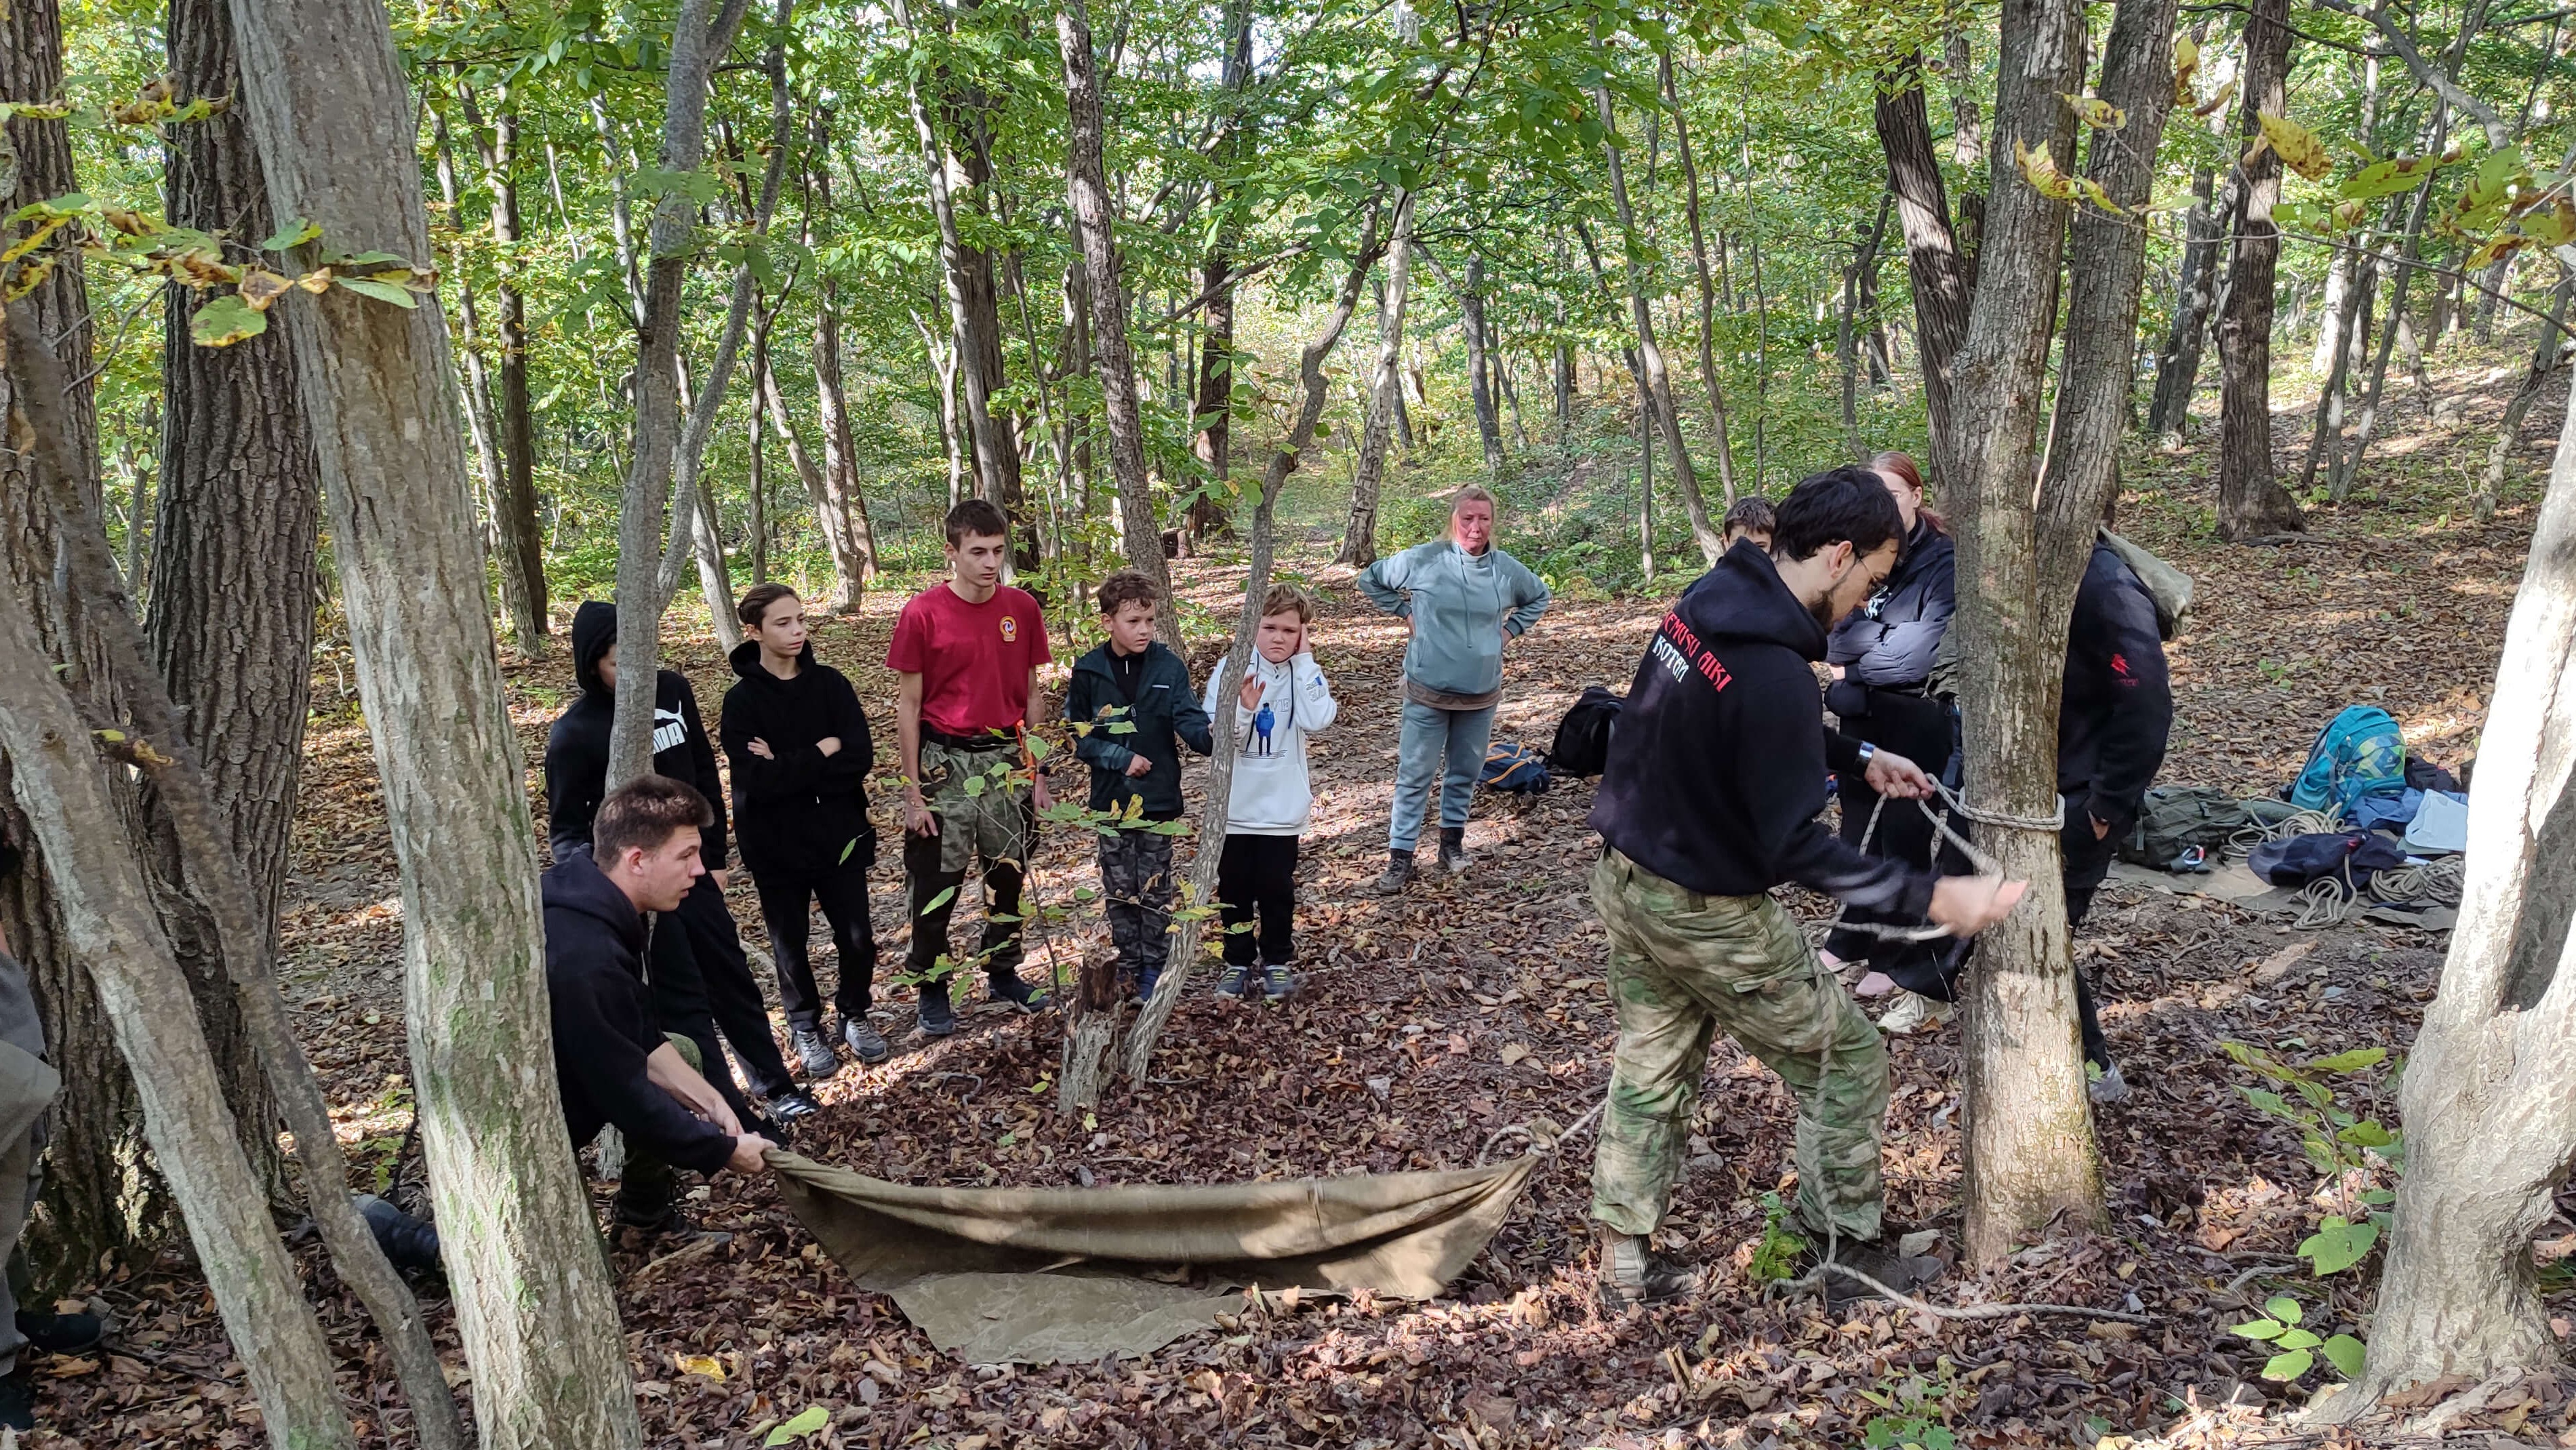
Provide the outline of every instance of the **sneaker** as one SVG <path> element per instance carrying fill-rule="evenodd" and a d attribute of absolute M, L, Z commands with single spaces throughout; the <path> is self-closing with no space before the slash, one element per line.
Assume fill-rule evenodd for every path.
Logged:
<path fill-rule="evenodd" d="M 1380 896 L 1390 896 L 1400 894 L 1415 880 L 1418 873 L 1413 852 L 1409 850 L 1390 850 L 1388 867 L 1372 888 Z"/>
<path fill-rule="evenodd" d="M 1955 1011 L 1953 1006 L 1913 992 L 1900 990 L 1899 1000 L 1882 1015 L 1877 1024 L 1881 1031 L 1890 1035 L 1906 1035 L 1925 1028 L 1936 1029 L 1949 1021 Z"/>
<path fill-rule="evenodd" d="M 622 1247 L 633 1251 L 652 1247 L 666 1253 L 705 1242 L 717 1246 L 729 1243 L 733 1236 L 730 1232 L 707 1229 L 674 1206 L 651 1220 L 631 1219 L 618 1207 L 613 1205 L 611 1217 Z"/>
<path fill-rule="evenodd" d="M 1445 828 L 1441 828 L 1438 852 L 1438 862 L 1442 870 L 1452 876 L 1465 874 L 1472 863 L 1463 846 L 1464 828 Z"/>
<path fill-rule="evenodd" d="M 66 1313 L 19 1310 L 15 1316 L 15 1327 L 27 1342 L 46 1352 L 63 1355 L 79 1354 L 97 1346 L 104 1339 L 104 1321 L 97 1315 L 84 1312 Z"/>
<path fill-rule="evenodd" d="M 956 1031 L 956 1022 L 947 981 L 943 980 L 927 981 L 920 985 L 919 1028 L 925 1036 L 943 1039 Z"/>
<path fill-rule="evenodd" d="M 1910 1295 L 1936 1278 L 1944 1265 L 1935 1257 L 1902 1255 L 1899 1244 L 1883 1234 L 1879 1241 L 1841 1240 L 1835 1247 L 1834 1263 L 1851 1268 L 1898 1292 Z M 1849 1276 L 1826 1269 L 1823 1284 L 1828 1308 L 1837 1308 L 1856 1300 L 1882 1298 L 1877 1290 Z M 1811 1269 L 1821 1264 L 1822 1242 L 1812 1245 L 1806 1258 Z"/>
<path fill-rule="evenodd" d="M 816 1027 L 791 1025 L 791 1048 L 809 1080 L 821 1081 L 833 1077 L 839 1069 L 839 1060 L 827 1041 Z"/>
<path fill-rule="evenodd" d="M 890 1055 L 890 1048 L 885 1038 L 863 1014 L 857 1017 L 844 1017 L 842 1024 L 842 1039 L 861 1064 L 883 1063 Z"/>
<path fill-rule="evenodd" d="M 1149 1001 L 1153 996 L 1159 983 L 1160 969 L 1140 972 L 1133 980 L 1136 997 L 1141 1001 Z"/>
<path fill-rule="evenodd" d="M 399 1269 L 427 1270 L 441 1267 L 439 1238 L 435 1226 L 405 1212 L 387 1200 L 372 1194 L 357 1194 L 352 1200 L 389 1262 Z"/>
<path fill-rule="evenodd" d="M 1240 997 L 1246 994 L 1249 984 L 1249 977 L 1252 969 L 1250 965 L 1228 963 L 1216 987 L 1217 995 L 1229 997 Z"/>
<path fill-rule="evenodd" d="M 2111 1105 L 2126 1101 L 2131 1091 L 2116 1063 L 2103 1071 L 2088 1082 L 2088 1093 L 2092 1102 L 2098 1105 Z"/>
<path fill-rule="evenodd" d="M 22 1367 L 0 1379 L 0 1426 L 15 1432 L 32 1432 L 35 1427 L 34 1408 L 35 1394 L 33 1376 L 26 1368 Z"/>
<path fill-rule="evenodd" d="M 993 1001 L 1009 1003 L 1022 1011 L 1032 1013 L 1046 1010 L 1051 1004 L 1051 997 L 1045 990 L 1033 985 L 1012 972 L 997 974 L 990 978 L 989 991 Z"/>
<path fill-rule="evenodd" d="M 1602 1230 L 1597 1237 L 1601 1264 L 1599 1287 L 1604 1306 L 1615 1313 L 1643 1304 L 1665 1301 L 1695 1290 L 1699 1286 L 1700 1274 L 1653 1253 L 1646 1238 Z"/>
<path fill-rule="evenodd" d="M 1270 964 L 1263 967 L 1262 990 L 1266 1000 L 1274 1003 L 1285 1001 L 1294 991 L 1295 983 L 1289 966 L 1284 964 Z"/>
<path fill-rule="evenodd" d="M 818 1100 L 802 1090 L 791 1087 L 765 1099 L 771 1115 L 783 1123 L 792 1123 L 815 1114 L 822 1110 Z"/>

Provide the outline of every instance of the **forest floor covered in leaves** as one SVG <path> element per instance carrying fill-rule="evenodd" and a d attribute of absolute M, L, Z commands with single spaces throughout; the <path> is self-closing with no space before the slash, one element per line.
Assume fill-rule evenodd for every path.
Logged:
<path fill-rule="evenodd" d="M 2250 1106 L 2224 1040 L 2295 1059 L 2376 1045 L 2402 1053 L 2437 982 L 2441 937 L 2358 921 L 2311 933 L 2207 898 L 2115 887 L 2078 943 L 2134 1094 L 2098 1116 L 2111 1213 L 2103 1232 L 2067 1232 L 1982 1275 L 1954 1268 L 1930 1292 L 1942 1304 L 2042 1301 L 2140 1310 L 2146 1326 L 2055 1316 L 1947 1323 L 1878 1305 L 1827 1314 L 1812 1297 L 1780 1299 L 1751 1277 L 1770 1191 L 1785 1191 L 1794 1110 L 1779 1081 L 1720 1040 L 1664 1240 L 1707 1274 L 1704 1292 L 1667 1308 L 1605 1317 L 1590 1286 L 1588 1135 L 1545 1157 L 1509 1226 L 1439 1302 L 1270 1298 L 1141 1362 L 978 1368 L 941 1355 L 881 1296 L 855 1290 L 791 1219 L 771 1184 L 720 1177 L 693 1207 L 731 1243 L 669 1262 L 620 1253 L 621 1301 L 649 1442 L 672 1450 L 747 1447 L 808 1406 L 830 1413 L 819 1446 L 1652 1446 L 1893 1444 L 2092 1445 L 2104 1434 L 2172 1436 L 2172 1444 L 2326 1443 L 2266 1419 L 2314 1390 L 2259 1379 L 2268 1348 L 2229 1333 L 2274 1293 L 2294 1292 L 2318 1333 L 2361 1332 L 2362 1273 L 2315 1282 L 2291 1251 L 2357 1182 L 2324 1184 L 2293 1129 Z M 1403 628 L 1365 609 L 1319 535 L 1300 534 L 1284 560 L 1329 593 L 1315 647 L 1344 711 L 1316 748 L 1320 802 L 1300 874 L 1303 989 L 1284 1009 L 1219 1001 L 1197 982 L 1166 1034 L 1153 1081 L 1071 1124 L 1052 1116 L 1061 1020 L 970 1010 L 954 1039 L 913 1043 L 910 992 L 881 990 L 893 1061 L 843 1069 L 792 1146 L 813 1158 L 914 1185 L 1188 1183 L 1462 1166 L 1544 1142 L 1601 1100 L 1613 1036 L 1600 931 L 1586 900 L 1588 783 L 1564 783 L 1524 814 L 1479 801 L 1471 873 L 1383 901 L 1364 889 L 1382 864 Z M 2379 702 L 2405 722 L 2414 748 L 2456 770 L 2472 752 L 2559 407 L 2538 408 L 2501 515 L 2478 526 L 2463 505 L 2509 383 L 2466 372 L 2437 379 L 2473 404 L 2449 429 L 2405 401 L 2374 486 L 2289 548 L 2223 549 L 2207 533 L 2215 439 L 2129 467 L 2123 524 L 2200 580 L 2200 607 L 2173 653 L 2179 719 L 2164 779 L 2267 793 L 2293 774 L 2315 729 L 2344 703 Z M 400 903 L 362 718 L 321 671 L 286 927 L 292 1002 L 351 1145 L 371 1173 L 393 1170 L 409 1121 L 401 1016 Z M 258 1420 L 200 1282 L 179 1256 L 102 1288 L 121 1328 L 104 1352 L 43 1363 L 42 1446 L 259 1444 Z M 1582 685 L 1624 686 L 1663 606 L 1659 598 L 1566 599 L 1512 652 L 1498 737 L 1542 746 Z M 1958 1038 L 1953 1029 L 1895 1040 L 1886 1162 L 1891 1215 L 1956 1232 L 1960 1183 Z M 310 1242 L 302 1251 L 372 1443 L 409 1443 L 382 1349 Z M 816 642 L 856 682 L 890 768 L 894 681 L 881 664 L 900 593 L 883 589 Z M 2552 1440 L 2576 1413 L 2568 1388 L 2537 1382 L 2489 1397 L 2453 1427 Z M 510 671 L 532 797 L 546 725 L 574 689 L 562 653 Z M 1092 879 L 1086 841 L 1049 840 L 1035 890 L 1055 904 Z M 1080 919 L 1031 951 L 1032 976 L 1108 949 L 1098 922 Z M 729 678 L 708 636 L 684 632 L 676 648 L 711 717 Z M 888 974 L 902 944 L 899 869 L 888 850 L 873 877 Z M 1179 566 L 1197 603 L 1229 613 L 1239 566 L 1219 558 Z M 2385 1067 L 2344 1080 L 2353 1110 L 2393 1123 L 2393 1083 Z M 420 1286 L 459 1380 L 465 1375 L 443 1286 Z M 732 887 L 747 939 L 764 945 L 747 880 Z"/>

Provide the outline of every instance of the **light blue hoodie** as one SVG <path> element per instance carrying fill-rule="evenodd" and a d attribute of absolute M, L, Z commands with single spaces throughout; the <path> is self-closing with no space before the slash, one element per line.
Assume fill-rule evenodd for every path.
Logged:
<path fill-rule="evenodd" d="M 1471 696 L 1488 694 L 1500 688 L 1503 631 L 1517 637 L 1534 624 L 1550 603 L 1550 591 L 1533 571 L 1496 546 L 1471 555 L 1445 536 L 1379 560 L 1357 575 L 1357 587 L 1377 608 L 1415 621 L 1404 664 L 1407 679 L 1444 694 Z"/>

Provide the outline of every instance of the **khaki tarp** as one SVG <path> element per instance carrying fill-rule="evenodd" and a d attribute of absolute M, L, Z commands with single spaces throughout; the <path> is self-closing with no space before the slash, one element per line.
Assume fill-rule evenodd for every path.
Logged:
<path fill-rule="evenodd" d="M 1471 1170 L 1177 1187 L 1141 1185 L 1088 1189 L 907 1188 L 774 1151 L 768 1157 L 792 1211 L 859 1286 L 889 1294 L 938 1347 L 973 1363 L 1084 1361 L 1147 1354 L 1212 1320 L 1244 1284 L 1431 1298 L 1466 1266 L 1502 1225 L 1535 1162 L 1531 1157 Z"/>

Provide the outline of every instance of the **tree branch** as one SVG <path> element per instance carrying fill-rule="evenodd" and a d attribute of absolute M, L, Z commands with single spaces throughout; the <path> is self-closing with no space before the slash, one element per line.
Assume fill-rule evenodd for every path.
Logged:
<path fill-rule="evenodd" d="M 2319 5 L 2347 16 L 2364 19 L 2376 28 L 2418 82 L 2431 88 L 2447 102 L 2478 119 L 2492 147 L 2500 151 L 2512 143 L 2512 129 L 2498 112 L 2425 60 L 2412 38 L 2379 8 L 2365 12 L 2349 0 L 2315 0 Z"/>

